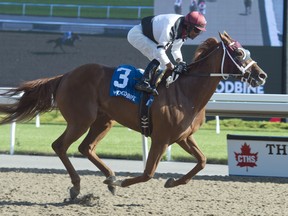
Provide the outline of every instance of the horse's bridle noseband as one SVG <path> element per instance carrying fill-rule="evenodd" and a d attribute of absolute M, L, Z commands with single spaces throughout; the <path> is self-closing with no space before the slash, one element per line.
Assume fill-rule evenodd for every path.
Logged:
<path fill-rule="evenodd" d="M 237 47 L 236 49 L 241 50 L 243 53 L 243 58 L 240 60 L 238 60 L 240 64 L 240 66 L 232 56 L 228 50 L 235 51 L 234 47 L 233 49 L 232 47 L 235 43 L 235 41 L 229 44 L 229 50 L 226 47 L 223 41 L 221 41 L 222 46 L 223 50 L 223 54 L 221 64 L 221 74 L 223 79 L 227 80 L 229 77 L 230 76 L 242 76 L 241 79 L 241 81 L 248 81 L 249 77 L 250 77 L 251 73 L 250 71 L 247 71 L 252 65 L 256 63 L 255 61 L 251 59 L 250 54 L 250 52 L 242 47 Z M 243 74 L 224 74 L 224 67 L 225 57 L 226 53 L 227 53 L 230 59 L 239 70 Z M 252 60 L 244 67 L 241 62 L 245 62 L 250 59 Z"/>

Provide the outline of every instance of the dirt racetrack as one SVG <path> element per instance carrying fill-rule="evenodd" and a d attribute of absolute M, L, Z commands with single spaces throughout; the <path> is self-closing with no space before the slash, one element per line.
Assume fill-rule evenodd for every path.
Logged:
<path fill-rule="evenodd" d="M 0 186 L 1 190 L 0 199 L 0 215 L 58 215 L 83 215 L 87 216 L 92 215 L 102 216 L 107 215 L 131 215 L 144 216 L 149 215 L 182 216 L 186 216 L 190 215 L 194 216 L 206 216 L 263 215 L 277 215 L 281 216 L 288 215 L 288 193 L 287 186 L 288 180 L 284 178 L 232 177 L 224 176 L 197 176 L 186 185 L 168 189 L 164 188 L 165 181 L 170 177 L 179 177 L 179 174 L 158 174 L 148 182 L 132 186 L 128 188 L 119 188 L 114 197 L 108 190 L 106 186 L 102 183 L 105 178 L 100 172 L 84 171 L 79 172 L 81 176 L 82 190 L 81 195 L 73 202 L 64 200 L 68 198 L 68 189 L 71 185 L 69 176 L 62 170 L 13 169 L 12 169 L 0 168 Z M 130 173 L 117 173 L 118 178 L 122 179 L 136 174 Z"/>

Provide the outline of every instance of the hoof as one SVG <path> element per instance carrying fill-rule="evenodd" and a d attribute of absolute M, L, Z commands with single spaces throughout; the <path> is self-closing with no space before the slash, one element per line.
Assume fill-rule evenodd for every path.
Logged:
<path fill-rule="evenodd" d="M 105 179 L 103 183 L 108 185 L 108 189 L 114 196 L 116 193 L 116 186 L 115 186 L 112 184 L 116 181 L 116 177 L 115 176 L 111 176 Z"/>
<path fill-rule="evenodd" d="M 113 195 L 117 194 L 116 193 L 116 187 L 111 185 L 108 185 L 108 189 L 112 194 Z"/>
<path fill-rule="evenodd" d="M 116 182 L 116 178 L 115 176 L 111 176 L 107 178 L 105 178 L 107 179 L 103 181 L 103 183 L 108 185 L 108 189 L 114 196 L 116 193 L 116 186 L 113 184 Z"/>
<path fill-rule="evenodd" d="M 116 177 L 114 176 L 110 176 L 106 178 L 103 182 L 105 184 L 110 185 L 108 186 L 112 185 L 114 185 L 112 184 L 116 181 Z"/>
<path fill-rule="evenodd" d="M 174 187 L 174 185 L 175 179 L 173 178 L 169 178 L 166 182 L 164 186 L 165 188 L 169 188 Z"/>
<path fill-rule="evenodd" d="M 116 177 L 115 176 L 111 176 L 107 178 L 103 181 L 103 183 L 108 185 L 108 189 L 113 193 L 110 189 L 109 186 L 112 187 L 120 186 L 121 188 L 122 181 L 120 180 L 116 180 Z"/>
<path fill-rule="evenodd" d="M 74 200 L 80 193 L 80 191 L 74 187 L 70 188 L 70 196 L 71 200 Z"/>

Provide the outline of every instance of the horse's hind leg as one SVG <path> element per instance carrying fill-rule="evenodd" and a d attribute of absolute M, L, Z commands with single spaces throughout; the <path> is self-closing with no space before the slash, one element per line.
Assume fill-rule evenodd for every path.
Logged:
<path fill-rule="evenodd" d="M 115 174 L 114 173 L 97 155 L 95 151 L 97 145 L 104 137 L 112 127 L 114 122 L 110 117 L 103 113 L 97 113 L 97 118 L 90 127 L 90 129 L 87 135 L 83 141 L 78 148 L 80 152 L 88 158 L 104 175 L 108 178 L 108 177 L 115 178 Z M 115 191 L 115 187 L 108 187 L 108 188 L 114 195 Z"/>
<path fill-rule="evenodd" d="M 67 155 L 67 151 L 71 144 L 82 136 L 87 130 L 89 126 L 89 124 L 87 127 L 83 126 L 71 125 L 68 124 L 66 129 L 64 132 L 57 140 L 53 142 L 52 147 L 55 152 L 58 156 L 64 165 L 66 169 L 70 176 L 73 186 L 70 190 L 70 195 L 71 199 L 73 199 L 77 197 L 77 196 L 80 192 L 80 178 L 72 164 L 69 159 Z"/>

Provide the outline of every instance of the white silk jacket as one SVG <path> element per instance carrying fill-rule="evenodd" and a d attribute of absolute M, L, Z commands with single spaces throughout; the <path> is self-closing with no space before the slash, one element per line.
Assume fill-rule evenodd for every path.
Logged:
<path fill-rule="evenodd" d="M 166 14 L 164 15 L 159 15 L 154 17 L 152 22 L 153 26 L 153 35 L 158 44 L 157 43 L 158 57 L 164 62 L 162 63 L 168 64 L 170 61 L 167 55 L 166 56 L 166 51 L 169 46 L 173 46 L 171 48 L 171 53 L 175 61 L 178 57 L 181 60 L 183 60 L 181 50 L 182 44 L 183 46 L 184 41 L 182 38 L 176 39 L 171 37 L 172 33 L 172 28 L 177 20 L 181 17 L 183 17 L 182 15 L 172 14 Z"/>
<path fill-rule="evenodd" d="M 145 56 L 150 60 L 157 59 L 160 63 L 160 68 L 162 69 L 166 68 L 166 66 L 170 61 L 165 51 L 171 46 L 171 53 L 174 60 L 179 59 L 182 61 L 183 59 L 181 51 L 181 47 L 186 39 L 182 39 L 182 26 L 179 25 L 181 18 L 185 18 L 183 15 L 173 14 L 164 14 L 155 16 L 150 20 L 144 24 L 146 26 L 143 26 L 140 24 L 133 27 L 128 33 L 127 38 L 130 44 L 131 44 L 141 52 Z M 143 33 L 146 30 L 148 30 L 148 35 Z"/>

